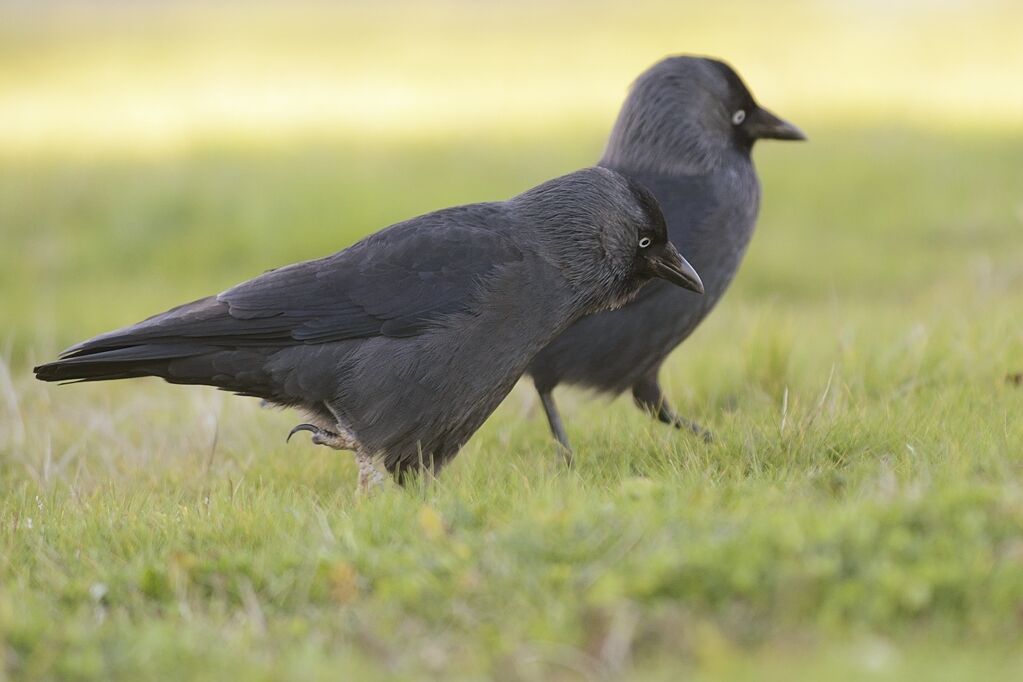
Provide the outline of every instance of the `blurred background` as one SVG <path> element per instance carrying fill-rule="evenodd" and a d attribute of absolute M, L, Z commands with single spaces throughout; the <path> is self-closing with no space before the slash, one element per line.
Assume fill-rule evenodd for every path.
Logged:
<path fill-rule="evenodd" d="M 3 341 L 16 361 L 50 354 L 73 341 L 138 319 L 169 305 L 215 291 L 276 265 L 332 252 L 391 222 L 446 205 L 507 197 L 538 182 L 595 162 L 631 79 L 663 55 L 684 52 L 717 56 L 733 63 L 762 103 L 807 130 L 812 142 L 800 147 L 762 143 L 755 153 L 765 186 L 762 226 L 732 298 L 926 297 L 950 284 L 996 285 L 999 277 L 1019 284 L 1023 205 L 1023 4 L 1009 0 L 953 0 L 725 2 L 221 2 L 44 2 L 3 0 L 0 9 L 0 308 Z"/>

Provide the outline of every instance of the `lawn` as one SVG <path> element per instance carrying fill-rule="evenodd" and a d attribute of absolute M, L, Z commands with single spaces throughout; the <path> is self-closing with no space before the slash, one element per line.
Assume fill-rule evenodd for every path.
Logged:
<path fill-rule="evenodd" d="M 856 116 L 835 115 L 837 95 L 817 107 L 791 82 L 760 99 L 808 130 L 807 145 L 763 144 L 755 153 L 765 192 L 760 224 L 745 265 L 723 305 L 668 362 L 664 383 L 680 411 L 715 431 L 710 445 L 648 420 L 624 397 L 611 402 L 564 388 L 558 393 L 577 454 L 575 469 L 561 466 L 530 386 L 520 385 L 437 482 L 356 499 L 353 458 L 284 437 L 300 416 L 203 388 L 169 386 L 154 380 L 60 387 L 35 383 L 29 369 L 71 343 L 225 287 L 277 265 L 329 253 L 386 224 L 441 206 L 504 197 L 595 160 L 627 77 L 652 59 L 644 52 L 607 77 L 591 76 L 572 88 L 602 89 L 591 116 L 567 106 L 536 123 L 492 119 L 483 105 L 465 125 L 386 126 L 320 131 L 321 122 L 274 117 L 273 136 L 211 128 L 182 139 L 173 126 L 130 128 L 109 140 L 59 107 L 86 66 L 67 61 L 72 18 L 40 30 L 32 17 L 0 58 L 23 69 L 0 78 L 0 122 L 31 67 L 46 73 L 36 104 L 53 118 L 23 121 L 22 137 L 0 132 L 0 518 L 0 679 L 370 679 L 907 680 L 1011 679 L 1023 675 L 1023 185 L 1023 135 L 1000 91 L 987 119 L 969 106 L 929 122 L 908 96 L 885 115 L 883 87 Z M 336 59 L 367 53 L 388 22 L 363 7 L 364 42 L 330 48 Z M 494 51 L 528 33 L 528 22 L 516 14 Z M 100 33 L 80 38 L 84 62 L 101 60 Z M 597 45 L 614 22 L 600 13 L 585 25 Z M 646 50 L 664 53 L 667 28 L 657 26 Z M 150 54 L 137 73 L 173 70 Z M 986 20 L 992 27 L 1019 14 L 1010 7 Z M 235 45 L 214 32 L 199 45 Z M 126 37 L 122 54 L 149 54 Z M 477 80 L 451 88 L 465 97 Z M 483 45 L 484 66 L 499 59 Z M 304 45 L 317 60 L 321 42 Z M 82 101 L 91 116 L 103 106 Z"/>

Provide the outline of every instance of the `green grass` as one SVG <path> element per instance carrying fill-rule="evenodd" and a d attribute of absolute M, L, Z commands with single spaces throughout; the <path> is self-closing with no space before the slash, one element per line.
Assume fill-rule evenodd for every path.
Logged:
<path fill-rule="evenodd" d="M 472 31 L 488 11 L 450 2 L 423 26 L 365 8 L 327 13 L 321 26 L 290 12 L 239 39 L 224 37 L 239 13 L 177 20 L 204 30 L 185 43 L 174 20 L 115 41 L 121 24 L 101 12 L 79 27 L 72 11 L 51 26 L 27 12 L 27 27 L 2 20 L 0 106 L 0 679 L 369 679 L 908 680 L 1016 679 L 1023 672 L 1023 387 L 1012 379 L 1023 370 L 1023 143 L 1014 88 L 980 97 L 1020 56 L 1005 39 L 1019 8 L 968 16 L 951 4 L 922 23 L 902 12 L 883 25 L 901 40 L 871 42 L 864 67 L 848 74 L 824 57 L 829 40 L 856 45 L 872 22 L 866 13 L 845 21 L 837 4 L 778 5 L 771 26 L 796 25 L 784 51 L 750 19 L 734 25 L 706 9 L 686 25 L 674 3 L 653 23 L 608 4 L 581 16 L 576 4 L 550 10 L 544 33 L 533 35 L 531 8 L 510 12 L 493 42 Z M 760 226 L 740 276 L 722 305 L 669 362 L 663 379 L 676 406 L 717 434 L 710 446 L 654 423 L 623 398 L 611 402 L 566 389 L 558 392 L 578 458 L 571 472 L 561 467 L 531 389 L 520 385 L 436 483 L 355 500 L 352 457 L 283 438 L 299 415 L 262 409 L 252 400 L 149 380 L 58 388 L 33 381 L 29 368 L 76 341 L 223 288 L 277 265 L 332 252 L 391 222 L 443 206 L 504 197 L 597 159 L 625 80 L 656 55 L 682 48 L 737 55 L 757 92 L 781 91 L 795 109 L 761 98 L 809 131 L 808 145 L 765 144 L 755 152 L 765 191 Z M 220 122 L 184 141 L 144 127 L 102 137 L 104 117 L 137 100 L 82 100 L 84 123 L 60 107 L 112 64 L 106 94 L 135 86 L 173 102 L 179 81 L 206 69 L 344 79 L 349 62 L 406 83 L 430 75 L 425 88 L 446 94 L 423 105 L 433 117 L 417 130 L 359 132 L 359 120 L 327 131 L 296 124 L 297 134 L 231 134 Z M 539 84 L 516 103 L 502 89 L 487 106 L 447 121 L 440 101 L 473 92 L 519 46 L 511 82 Z M 557 42 L 568 78 L 549 68 L 548 38 L 577 15 L 586 18 L 575 42 Z M 29 122 L 30 142 L 19 147 L 18 104 L 35 91 L 51 116 Z M 962 64 L 939 89 L 926 76 L 934 59 Z M 952 41 L 959 27 L 993 38 L 964 52 Z M 387 98 L 364 104 L 404 123 L 409 116 Z M 443 55 L 428 37 L 456 22 Z"/>
<path fill-rule="evenodd" d="M 440 205 L 510 194 L 538 180 L 583 164 L 599 150 L 599 132 L 553 141 L 439 141 L 417 147 L 336 143 L 318 148 L 210 149 L 160 160 L 9 161 L 0 206 L 10 247 L 2 255 L 10 373 L 0 377 L 3 401 L 0 437 L 0 627 L 6 671 L 16 677 L 337 677 L 448 675 L 570 679 L 605 676 L 673 679 L 681 672 L 712 680 L 807 666 L 808 677 L 865 673 L 892 680 L 978 669 L 1003 678 L 1018 672 L 1023 586 L 1022 391 L 1005 377 L 1023 368 L 1019 170 L 1023 139 L 822 127 L 811 144 L 758 150 L 766 197 L 760 229 L 735 289 L 717 313 L 670 362 L 665 380 L 678 406 L 718 434 L 709 447 L 650 422 L 623 399 L 610 404 L 567 391 L 562 396 L 579 460 L 575 471 L 561 470 L 528 387 L 520 387 L 437 482 L 421 490 L 389 489 L 369 500 L 353 500 L 354 466 L 349 457 L 282 439 L 297 416 L 260 409 L 253 401 L 150 381 L 58 388 L 33 382 L 27 366 L 72 341 L 224 286 L 276 264 L 328 252 L 378 225 Z"/>

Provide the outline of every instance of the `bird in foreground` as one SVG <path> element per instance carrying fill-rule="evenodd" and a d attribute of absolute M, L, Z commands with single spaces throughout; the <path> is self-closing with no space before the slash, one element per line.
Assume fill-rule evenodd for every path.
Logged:
<path fill-rule="evenodd" d="M 664 218 L 651 194 L 634 181 L 606 168 L 589 168 L 547 182 L 507 201 L 451 207 L 391 226 L 334 255 L 275 269 L 217 295 L 180 306 L 132 326 L 93 338 L 64 351 L 61 359 L 35 368 L 36 378 L 46 381 L 92 381 L 154 376 L 179 384 L 204 384 L 307 412 L 312 423 L 301 424 L 290 432 L 310 431 L 314 443 L 356 453 L 361 491 L 382 480 L 379 462 L 400 482 L 424 469 L 436 471 L 450 460 L 510 391 L 535 353 L 579 316 L 623 304 L 648 280 L 656 277 L 697 292 L 703 290 L 699 276 L 668 240 Z"/>
<path fill-rule="evenodd" d="M 661 421 L 710 439 L 709 431 L 676 413 L 665 397 L 658 380 L 659 368 L 672 350 L 687 338 L 717 303 L 733 279 L 752 236 L 759 207 L 760 187 L 751 158 L 751 149 L 758 139 L 805 140 L 802 131 L 759 106 L 736 72 L 723 62 L 701 57 L 679 56 L 662 60 L 642 74 L 633 85 L 614 126 L 600 166 L 613 169 L 641 183 L 655 194 L 666 218 L 671 242 L 684 253 L 702 277 L 706 293 L 702 296 L 651 281 L 626 307 L 581 318 L 539 353 L 528 368 L 562 453 L 571 462 L 570 444 L 551 391 L 562 382 L 616 395 L 630 389 L 637 405 Z"/>

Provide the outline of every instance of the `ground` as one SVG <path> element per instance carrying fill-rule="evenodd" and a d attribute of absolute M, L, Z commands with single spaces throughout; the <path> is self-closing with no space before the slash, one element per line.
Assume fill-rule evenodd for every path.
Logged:
<path fill-rule="evenodd" d="M 469 679 L 806 680 L 1007 679 L 1023 675 L 1023 321 L 1023 134 L 996 125 L 924 126 L 868 115 L 863 121 L 799 120 L 812 139 L 806 145 L 763 144 L 755 153 L 765 192 L 760 226 L 740 276 L 718 311 L 667 363 L 664 384 L 680 411 L 715 431 L 712 445 L 648 420 L 625 397 L 611 402 L 566 389 L 558 393 L 577 456 L 574 470 L 562 467 L 531 389 L 520 385 L 437 481 L 407 491 L 391 487 L 368 499 L 354 499 L 355 464 L 350 455 L 283 438 L 300 416 L 261 408 L 257 401 L 149 380 L 63 387 L 35 383 L 29 368 L 75 341 L 220 289 L 274 266 L 331 252 L 378 227 L 434 208 L 511 194 L 597 158 L 608 121 L 588 119 L 515 132 L 305 136 L 278 142 L 207 140 L 166 150 L 61 153 L 48 149 L 0 155 L 0 311 L 4 320 L 0 402 L 0 679 Z"/>

